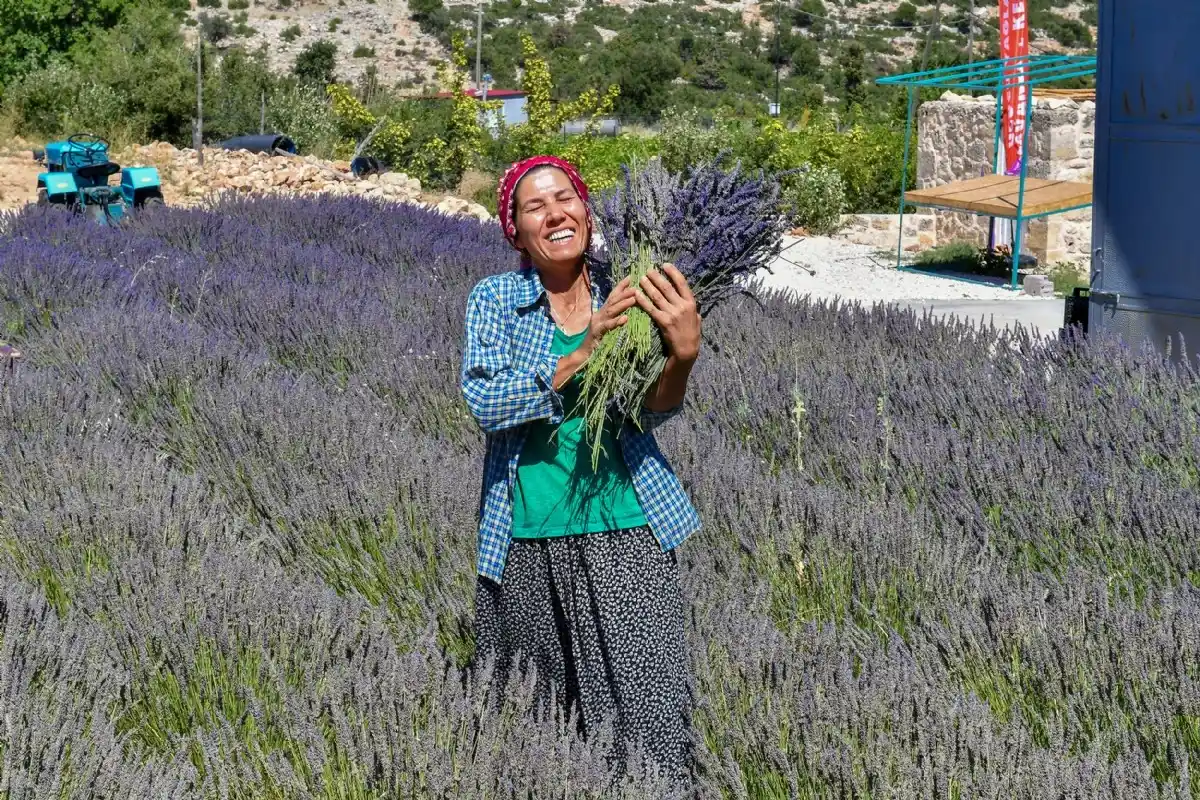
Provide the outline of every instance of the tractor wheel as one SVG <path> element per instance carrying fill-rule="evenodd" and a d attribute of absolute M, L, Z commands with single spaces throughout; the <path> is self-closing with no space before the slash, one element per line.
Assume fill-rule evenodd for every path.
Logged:
<path fill-rule="evenodd" d="M 156 207 L 161 207 L 165 206 L 164 199 L 160 196 L 150 196 L 141 201 L 141 208 Z"/>
<path fill-rule="evenodd" d="M 39 186 L 37 189 L 37 193 L 36 206 L 45 206 L 49 204 L 48 194 L 47 189 L 43 186 Z"/>

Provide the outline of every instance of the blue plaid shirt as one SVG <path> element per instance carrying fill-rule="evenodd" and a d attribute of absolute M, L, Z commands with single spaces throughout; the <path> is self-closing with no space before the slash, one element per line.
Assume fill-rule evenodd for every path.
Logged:
<path fill-rule="evenodd" d="M 544 418 L 557 425 L 565 418 L 562 396 L 552 388 L 559 357 L 550 353 L 556 324 L 547 313 L 544 288 L 535 269 L 527 268 L 486 277 L 474 287 L 467 301 L 461 387 L 468 406 L 487 437 L 478 534 L 477 572 L 500 583 L 512 532 L 512 490 L 529 423 Z M 700 518 L 655 442 L 653 430 L 680 411 L 679 407 L 662 413 L 645 410 L 641 416 L 642 430 L 627 422 L 618 440 L 646 519 L 664 551 L 676 547 L 700 527 Z M 608 293 L 599 288 L 592 293 L 593 310 L 599 309 Z"/>

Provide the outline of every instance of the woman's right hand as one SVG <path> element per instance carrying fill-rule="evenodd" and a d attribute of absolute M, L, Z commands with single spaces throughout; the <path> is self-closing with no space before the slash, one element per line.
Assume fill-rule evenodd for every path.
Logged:
<path fill-rule="evenodd" d="M 559 390 L 581 369 L 605 335 L 622 326 L 629 320 L 624 313 L 637 303 L 636 294 L 627 277 L 616 285 L 601 308 L 592 315 L 584 340 L 577 349 L 567 356 L 559 359 L 553 382 L 554 389 Z"/>
<path fill-rule="evenodd" d="M 578 349 L 583 352 L 585 359 L 592 353 L 606 334 L 624 325 L 628 320 L 624 313 L 637 303 L 636 292 L 630 285 L 630 280 L 627 276 L 616 285 L 601 308 L 592 315 L 585 338 Z"/>

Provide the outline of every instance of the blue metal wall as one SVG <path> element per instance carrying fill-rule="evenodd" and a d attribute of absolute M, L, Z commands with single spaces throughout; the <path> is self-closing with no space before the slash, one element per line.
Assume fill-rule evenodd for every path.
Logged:
<path fill-rule="evenodd" d="M 1200 350 L 1200 0 L 1099 0 L 1099 26 L 1093 220 L 1093 267 L 1088 325 L 1090 331 L 1116 333 L 1135 347 L 1147 339 L 1161 347 L 1172 341 L 1177 353 L 1181 336 L 1192 359 Z"/>

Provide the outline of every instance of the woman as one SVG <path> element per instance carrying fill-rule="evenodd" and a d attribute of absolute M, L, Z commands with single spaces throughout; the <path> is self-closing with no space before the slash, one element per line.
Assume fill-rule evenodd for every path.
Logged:
<path fill-rule="evenodd" d="M 587 187 L 572 164 L 544 155 L 513 164 L 498 186 L 499 218 L 506 238 L 521 254 L 520 269 L 486 277 L 470 292 L 461 391 L 487 438 L 478 543 L 477 660 L 496 657 L 497 677 L 504 681 L 515 658 L 536 668 L 540 697 L 554 696 L 575 714 L 585 735 L 606 720 L 615 721 L 619 763 L 639 744 L 660 769 L 682 776 L 687 760 L 690 698 L 682 603 L 674 548 L 699 528 L 699 517 L 654 441 L 653 429 L 679 412 L 700 344 L 700 319 L 694 299 L 681 273 L 670 264 L 644 278 L 636 292 L 626 278 L 608 291 L 586 267 L 592 232 Z M 626 422 L 619 437 L 607 432 L 600 469 L 593 471 L 581 417 L 572 414 L 579 371 L 603 337 L 622 326 L 635 304 L 647 312 L 662 332 L 669 353 L 664 373 L 646 398 L 641 431 Z"/>

